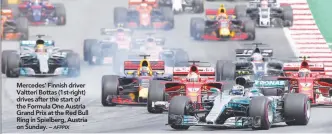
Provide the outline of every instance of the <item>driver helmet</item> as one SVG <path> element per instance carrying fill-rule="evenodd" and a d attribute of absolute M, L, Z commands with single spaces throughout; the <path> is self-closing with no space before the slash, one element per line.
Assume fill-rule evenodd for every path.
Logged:
<path fill-rule="evenodd" d="M 253 61 L 260 62 L 264 61 L 263 60 L 263 56 L 259 53 L 254 53 L 252 56 Z"/>
<path fill-rule="evenodd" d="M 199 75 L 197 73 L 193 72 L 192 72 L 188 74 L 187 77 L 187 81 L 192 82 L 198 82 L 199 80 Z"/>
<path fill-rule="evenodd" d="M 268 2 L 266 0 L 262 0 L 261 3 L 260 3 L 262 8 L 268 8 Z"/>
<path fill-rule="evenodd" d="M 148 37 L 146 41 L 147 48 L 148 47 L 154 47 L 156 45 L 155 40 L 153 37 Z"/>
<path fill-rule="evenodd" d="M 150 69 L 147 67 L 141 67 L 140 74 L 142 76 L 149 76 L 150 72 Z"/>
<path fill-rule="evenodd" d="M 143 10 L 144 9 L 148 7 L 148 4 L 146 3 L 141 3 L 140 6 Z"/>
<path fill-rule="evenodd" d="M 238 85 L 236 85 L 232 87 L 231 92 L 232 95 L 244 95 L 244 86 Z"/>
<path fill-rule="evenodd" d="M 301 69 L 299 71 L 299 77 L 309 77 L 311 71 L 309 69 L 305 68 Z"/>
<path fill-rule="evenodd" d="M 228 19 L 228 18 L 227 14 L 223 13 L 222 13 L 220 14 L 219 15 L 219 19 Z"/>
<path fill-rule="evenodd" d="M 42 52 L 40 53 L 45 52 L 46 52 L 46 50 L 44 44 L 37 44 L 36 47 L 35 51 L 38 52 Z"/>

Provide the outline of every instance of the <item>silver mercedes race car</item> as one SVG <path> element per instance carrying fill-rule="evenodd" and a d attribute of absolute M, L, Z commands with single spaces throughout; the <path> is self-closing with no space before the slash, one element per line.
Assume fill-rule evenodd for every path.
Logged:
<path fill-rule="evenodd" d="M 2 64 L 1 62 L 2 69 L 2 73 L 8 77 L 15 78 L 21 76 L 57 76 L 59 75 L 73 77 L 79 76 L 80 72 L 80 60 L 78 54 L 70 50 L 61 50 L 54 46 L 54 41 L 45 41 L 41 39 L 36 40 L 38 41 L 20 41 L 20 50 L 4 50 L 2 53 Z"/>

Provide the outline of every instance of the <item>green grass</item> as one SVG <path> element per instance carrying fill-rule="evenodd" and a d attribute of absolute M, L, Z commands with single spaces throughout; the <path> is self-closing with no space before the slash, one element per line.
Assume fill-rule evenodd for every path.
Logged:
<path fill-rule="evenodd" d="M 332 0 L 307 0 L 308 3 L 316 23 L 325 39 L 329 43 L 330 48 L 332 49 L 332 10 L 331 6 L 332 4 Z"/>

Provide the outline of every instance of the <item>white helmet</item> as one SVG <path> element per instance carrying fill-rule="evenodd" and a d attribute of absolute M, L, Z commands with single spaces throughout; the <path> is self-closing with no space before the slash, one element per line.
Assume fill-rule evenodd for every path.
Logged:
<path fill-rule="evenodd" d="M 232 87 L 231 92 L 232 95 L 244 95 L 244 86 L 238 85 L 236 85 Z"/>
<path fill-rule="evenodd" d="M 187 75 L 187 81 L 192 82 L 198 82 L 199 80 L 199 75 L 197 73 L 193 72 Z"/>
<path fill-rule="evenodd" d="M 255 53 L 252 55 L 253 61 L 263 61 L 263 56 L 259 53 Z"/>
<path fill-rule="evenodd" d="M 299 77 L 308 77 L 310 75 L 311 71 L 310 70 L 306 68 L 303 68 L 299 70 Z"/>

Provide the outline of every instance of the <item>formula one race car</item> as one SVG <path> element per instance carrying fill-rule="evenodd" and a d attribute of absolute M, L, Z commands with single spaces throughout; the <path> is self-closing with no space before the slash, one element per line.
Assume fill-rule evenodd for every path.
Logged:
<path fill-rule="evenodd" d="M 206 11 L 206 19 L 202 18 L 191 18 L 190 27 L 190 35 L 196 40 L 254 40 L 255 38 L 255 25 L 253 21 L 249 20 L 244 21 L 240 18 L 238 19 L 234 16 L 230 16 L 233 18 L 228 18 L 228 16 L 232 14 L 231 13 L 230 11 L 224 11 L 227 9 L 222 9 L 223 14 L 222 12 L 218 10 L 208 9 Z"/>
<path fill-rule="evenodd" d="M 174 12 L 177 13 L 183 12 L 186 11 L 186 8 L 190 8 L 193 13 L 203 13 L 204 11 L 204 1 L 202 0 L 159 0 L 159 6 L 162 6 L 171 7 Z"/>
<path fill-rule="evenodd" d="M 52 24 L 61 25 L 65 25 L 66 23 L 66 12 L 65 7 L 63 3 L 53 3 L 55 4 L 50 3 L 46 0 L 30 0 L 28 1 L 24 1 L 21 3 L 20 3 L 18 7 L 21 15 L 24 16 L 26 16 L 32 25 L 47 25 Z"/>
<path fill-rule="evenodd" d="M 283 69 L 285 71 L 286 77 L 280 77 L 277 79 L 282 80 L 288 80 L 290 84 L 290 91 L 292 92 L 305 94 L 309 96 L 310 101 L 314 104 L 332 104 L 332 78 L 328 76 L 325 75 L 324 65 L 321 63 L 311 63 L 304 57 L 302 62 L 285 63 Z"/>
<path fill-rule="evenodd" d="M 196 107 L 197 103 L 193 102 L 186 96 L 176 96 L 170 101 L 168 119 L 168 123 L 173 129 L 182 130 L 189 129 L 190 126 L 223 126 L 239 128 L 243 128 L 250 127 L 254 130 L 269 130 L 272 124 L 283 122 L 289 125 L 307 125 L 310 119 L 310 111 L 311 109 L 308 97 L 304 94 L 292 93 L 287 93 L 287 91 L 283 91 L 286 81 L 255 81 L 255 87 L 250 89 L 245 89 L 244 87 L 237 85 L 232 88 L 229 93 L 219 92 L 218 95 L 209 97 L 202 105 L 205 110 L 205 114 L 199 114 L 198 110 Z M 261 89 L 282 92 L 279 96 L 271 95 L 267 95 L 260 91 Z"/>
<path fill-rule="evenodd" d="M 26 40 L 29 38 L 29 34 L 28 21 L 26 18 L 22 17 L 16 18 L 18 19 L 13 19 L 14 17 L 12 11 L 13 10 L 6 9 L 2 9 L 1 12 L 1 33 L 0 38 L 3 40 Z"/>
<path fill-rule="evenodd" d="M 209 94 L 216 91 L 221 91 L 222 83 L 218 82 L 214 82 L 215 76 L 214 72 L 214 68 L 208 67 L 198 67 L 197 65 L 198 61 L 188 61 L 193 63 L 191 67 L 175 67 L 173 71 L 173 81 L 171 82 L 151 81 L 149 89 L 147 110 L 151 113 L 161 113 L 165 110 L 168 110 L 169 101 L 172 97 L 177 96 L 188 96 L 192 102 L 197 102 L 198 105 L 194 106 L 198 109 L 203 109 L 202 105 L 200 105 Z"/>
<path fill-rule="evenodd" d="M 234 79 L 239 77 L 244 78 L 248 80 L 250 79 L 253 80 L 261 78 L 263 76 L 282 76 L 283 74 L 283 63 L 280 61 L 272 59 L 273 54 L 273 50 L 271 49 L 262 49 L 258 48 L 258 45 L 265 45 L 261 43 L 254 43 L 252 44 L 247 44 L 250 45 L 255 45 L 257 46 L 253 49 L 236 49 L 236 55 L 237 61 L 233 62 L 233 61 L 218 60 L 216 66 L 216 80 L 219 81 L 230 79 L 230 80 L 234 80 Z"/>
<path fill-rule="evenodd" d="M 165 61 L 165 65 L 169 67 L 177 67 L 186 66 L 188 65 L 189 57 L 188 53 L 183 49 L 179 48 L 165 48 L 160 54 L 160 59 L 164 61 Z"/>
<path fill-rule="evenodd" d="M 80 72 L 80 62 L 79 55 L 70 50 L 59 50 L 59 48 L 54 47 L 54 41 L 45 41 L 41 39 L 36 40 L 38 41 L 20 41 L 20 51 L 12 50 L 4 50 L 2 53 L 2 73 L 9 77 L 15 78 L 21 76 L 54 76 L 61 75 L 73 77 L 79 76 Z"/>
<path fill-rule="evenodd" d="M 150 1 L 146 2 L 143 0 L 130 0 L 129 3 L 129 9 L 127 9 L 123 7 L 115 7 L 114 10 L 114 24 L 116 25 L 121 24 L 125 24 L 126 27 L 131 28 L 148 28 L 160 29 L 169 30 L 174 28 L 174 17 L 172 9 L 168 7 L 159 7 L 161 8 L 156 7 L 157 1 L 154 1 L 150 2 Z"/>
<path fill-rule="evenodd" d="M 164 63 L 163 61 L 149 61 L 146 59 L 147 55 L 140 55 L 144 57 L 141 61 L 124 61 L 124 68 L 126 76 L 108 75 L 104 75 L 102 78 L 102 92 L 101 101 L 103 106 L 130 105 L 146 105 L 147 103 L 148 92 L 149 92 L 151 86 L 149 85 L 150 81 L 155 80 L 171 80 L 171 78 L 167 76 L 163 75 L 165 70 Z"/>
<path fill-rule="evenodd" d="M 133 48 L 132 43 L 132 32 L 130 29 L 120 28 L 110 29 L 102 28 L 101 30 L 101 34 L 103 35 L 110 36 L 103 40 L 91 39 L 85 39 L 84 42 L 84 60 L 88 62 L 91 65 L 109 64 L 113 64 L 114 62 L 113 60 L 117 52 L 129 51 Z"/>
<path fill-rule="evenodd" d="M 256 21 L 257 26 L 262 27 L 291 27 L 293 23 L 293 10 L 291 6 L 289 5 L 280 6 L 280 3 L 276 2 L 276 0 L 268 0 L 270 1 L 265 0 L 261 0 L 259 1 L 253 1 L 249 2 L 249 6 L 243 5 L 237 5 L 235 8 L 235 14 L 238 16 L 246 16 L 248 15 L 251 19 Z"/>

